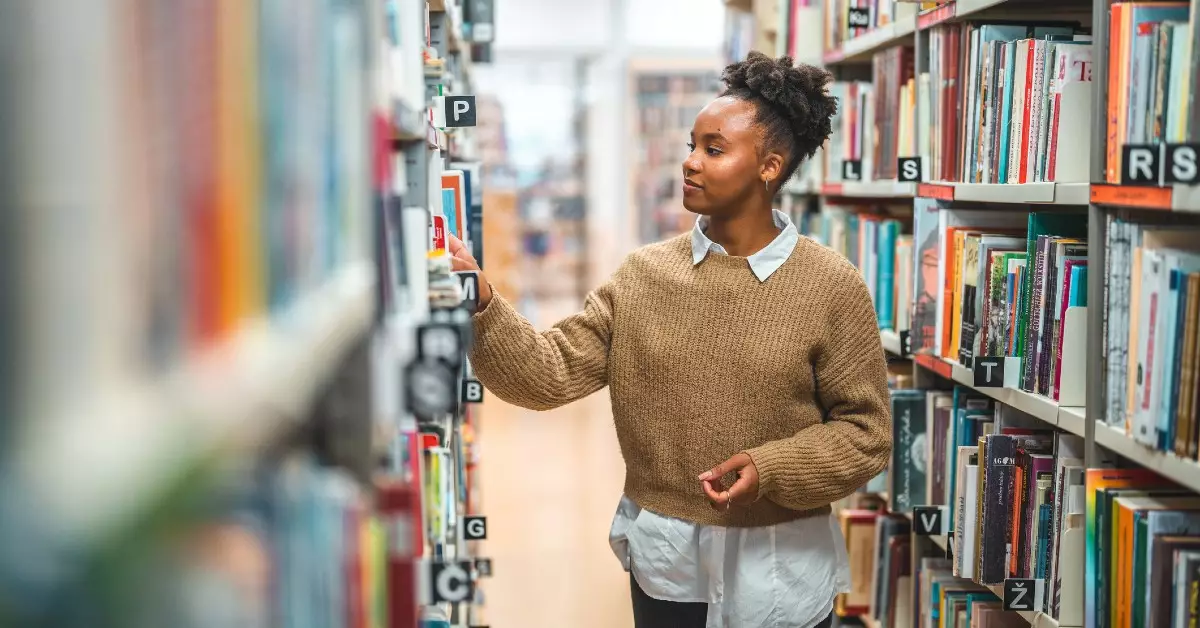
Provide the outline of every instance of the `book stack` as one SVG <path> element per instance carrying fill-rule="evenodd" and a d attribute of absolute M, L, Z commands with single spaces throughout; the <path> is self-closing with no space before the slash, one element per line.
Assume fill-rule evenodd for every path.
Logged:
<path fill-rule="evenodd" d="M 1067 333 L 1066 318 L 1069 308 L 1086 307 L 1087 267 L 1086 218 L 1079 214 L 1039 212 L 1028 213 L 943 209 L 919 203 L 913 226 L 922 250 L 917 253 L 923 259 L 936 260 L 936 273 L 918 273 L 916 292 L 924 303 L 918 303 L 924 325 L 918 346 L 944 358 L 970 366 L 977 356 L 1020 358 L 1020 370 L 1012 387 L 1058 400 L 1061 396 L 1062 350 Z M 933 310 L 932 335 L 925 320 Z"/>
<path fill-rule="evenodd" d="M 1117 349 L 1108 362 L 1107 421 L 1145 446 L 1194 460 L 1197 456 L 1198 433 L 1195 402 L 1200 385 L 1197 375 L 1197 323 L 1200 319 L 1200 251 L 1195 247 L 1200 230 L 1194 225 L 1137 223 L 1110 217 L 1107 230 L 1109 248 L 1106 345 Z"/>
<path fill-rule="evenodd" d="M 1086 521 L 1087 525 L 1085 611 L 1089 625 L 1108 627 L 1127 626 L 1186 626 L 1200 619 L 1200 614 L 1195 603 L 1195 593 L 1200 586 L 1200 498 L 1143 469 L 1100 469 L 1086 469 Z"/>
<path fill-rule="evenodd" d="M 900 331 L 909 329 L 913 286 L 912 238 L 909 234 L 911 222 L 902 209 L 891 212 L 890 207 L 844 207 L 827 204 L 808 227 L 807 234 L 849 259 L 862 273 L 876 307 L 876 313 L 881 329 Z"/>
<path fill-rule="evenodd" d="M 1090 36 L 1078 34 L 1075 25 L 974 24 L 943 27 L 942 43 L 932 59 L 934 86 L 945 98 L 932 107 L 936 119 L 926 123 L 936 125 L 930 135 L 937 143 L 929 149 L 936 157 L 938 172 L 952 180 L 972 183 L 1015 184 L 1046 182 L 1085 181 L 1089 141 L 1091 62 Z M 961 127 L 956 131 L 946 130 L 944 121 L 952 123 L 957 112 Z M 954 81 L 961 76 L 965 82 L 961 87 Z M 955 158 L 958 164 L 946 163 Z"/>
<path fill-rule="evenodd" d="M 825 24 L 824 43 L 826 51 L 837 51 L 850 40 L 860 37 L 877 29 L 894 23 L 903 10 L 905 3 L 892 0 L 825 0 Z M 847 18 L 851 9 L 861 10 L 867 12 L 866 22 L 861 26 L 851 27 Z"/>
<path fill-rule="evenodd" d="M 866 615 L 887 626 L 909 625 L 915 613 L 937 625 L 953 625 L 950 619 L 982 612 L 996 615 L 991 625 L 1004 626 L 1018 615 L 1001 612 L 996 588 L 1009 578 L 1042 579 L 1047 589 L 1040 611 L 1058 618 L 1063 598 L 1070 606 L 1062 620 L 1077 621 L 1074 609 L 1082 606 L 1079 587 L 1084 513 L 1083 438 L 1049 430 L 1035 420 L 1009 411 L 969 387 L 957 386 L 952 391 L 894 390 L 892 396 L 894 456 L 889 467 L 889 500 L 887 511 L 842 511 L 840 517 L 851 555 L 853 592 L 841 598 L 838 608 L 841 615 Z M 914 549 L 908 536 L 915 506 L 945 506 L 949 542 L 947 558 L 917 554 L 917 574 L 909 571 Z M 870 590 L 861 584 L 870 573 Z"/>
<path fill-rule="evenodd" d="M 1183 142 L 1189 136 L 1193 121 L 1190 68 L 1195 67 L 1196 58 L 1192 48 L 1194 37 L 1189 21 L 1188 2 L 1115 2 L 1109 13 L 1107 130 L 1106 180 L 1113 183 L 1122 182 L 1122 146 Z"/>
<path fill-rule="evenodd" d="M 869 180 L 875 171 L 873 164 L 876 128 L 874 109 L 876 102 L 874 97 L 875 87 L 869 82 L 858 81 L 854 82 L 833 82 L 829 88 L 829 93 L 839 101 L 838 111 L 832 122 L 833 131 L 823 151 L 825 178 L 826 182 Z M 847 170 L 844 165 L 850 161 L 858 162 L 858 168 Z"/>
<path fill-rule="evenodd" d="M 915 156 L 916 137 L 913 131 L 915 127 L 916 86 L 913 73 L 913 49 L 905 47 L 894 47 L 873 56 L 873 94 L 874 100 L 872 121 L 875 131 L 872 178 L 876 180 L 895 180 L 897 176 L 897 156 Z"/>

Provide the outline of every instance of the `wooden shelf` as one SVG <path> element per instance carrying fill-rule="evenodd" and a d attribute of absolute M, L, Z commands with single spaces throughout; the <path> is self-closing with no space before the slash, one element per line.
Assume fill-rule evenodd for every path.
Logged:
<path fill-rule="evenodd" d="M 1098 421 L 1095 427 L 1095 443 L 1121 456 L 1180 484 L 1194 491 L 1200 492 L 1200 464 L 1193 460 L 1183 458 L 1174 454 L 1151 449 L 1137 442 L 1120 430 Z"/>
<path fill-rule="evenodd" d="M 1084 206 L 1089 203 L 1089 183 L 1038 183 L 1016 184 L 985 184 L 945 182 L 919 183 L 917 193 L 918 197 L 952 201 L 1010 204 L 1034 204 Z"/>
<path fill-rule="evenodd" d="M 929 355 L 918 355 L 913 358 L 917 364 L 959 384 L 972 388 L 996 400 L 1070 433 L 1083 437 L 1086 418 L 1086 409 L 1079 407 L 1065 407 L 1046 397 L 1013 388 L 993 388 L 985 387 L 975 388 L 973 384 L 973 373 L 961 364 Z"/>
<path fill-rule="evenodd" d="M 1111 184 L 1091 184 L 1090 189 L 1090 202 L 1094 204 L 1113 206 L 1181 212 L 1200 212 L 1200 186 L 1186 185 L 1177 185 L 1161 187 L 1153 186 L 1130 186 Z"/>

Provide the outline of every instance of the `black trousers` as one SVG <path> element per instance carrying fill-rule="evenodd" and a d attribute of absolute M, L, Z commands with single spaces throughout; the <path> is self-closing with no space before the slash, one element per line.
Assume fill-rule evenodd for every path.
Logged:
<path fill-rule="evenodd" d="M 630 578 L 635 628 L 705 628 L 707 615 L 708 605 L 704 603 L 682 603 L 659 600 L 646 595 L 631 573 Z M 832 624 L 832 614 L 815 627 L 818 628 L 829 628 Z M 743 627 L 747 628 L 785 628 L 783 627 Z"/>

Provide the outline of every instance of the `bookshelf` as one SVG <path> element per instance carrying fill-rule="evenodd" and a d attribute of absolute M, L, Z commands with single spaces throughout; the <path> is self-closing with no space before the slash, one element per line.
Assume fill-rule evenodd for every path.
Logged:
<path fill-rule="evenodd" d="M 1191 40 L 1197 2 L 1176 3 L 1155 17 L 1138 17 L 1140 38 L 1152 33 L 1158 46 L 1136 50 L 1110 31 L 1109 14 L 1133 15 L 1132 4 L 1085 0 L 1058 3 L 976 0 L 910 4 L 829 0 L 820 4 L 824 34 L 818 57 L 834 74 L 852 120 L 838 124 L 824 155 L 824 178 L 815 186 L 784 186 L 785 206 L 806 208 L 817 217 L 798 217 L 815 238 L 847 254 L 859 266 L 877 298 L 882 295 L 910 294 L 911 329 L 892 324 L 879 335 L 890 363 L 912 359 L 912 387 L 921 390 L 959 390 L 992 403 L 994 428 L 1053 430 L 1054 439 L 1071 439 L 1071 460 L 1079 460 L 1079 490 L 1088 497 L 1097 473 L 1129 478 L 1146 469 L 1160 478 L 1127 480 L 1145 491 L 1176 485 L 1200 493 L 1200 464 L 1197 459 L 1191 409 L 1170 406 L 1185 387 L 1182 374 L 1155 370 L 1153 384 L 1131 384 L 1140 368 L 1153 368 L 1146 347 L 1154 347 L 1159 360 L 1187 360 L 1182 335 L 1159 324 L 1149 340 L 1131 325 L 1130 316 L 1162 318 L 1167 307 L 1184 308 L 1167 285 L 1148 284 L 1131 294 L 1132 269 L 1135 250 L 1140 273 L 1151 263 L 1190 276 L 1194 239 L 1172 238 L 1164 232 L 1200 233 L 1200 181 L 1171 182 L 1168 162 L 1155 181 L 1133 181 L 1135 171 L 1122 172 L 1122 148 L 1167 145 L 1158 156 L 1165 161 L 1173 147 L 1192 149 L 1191 104 L 1172 90 L 1191 90 L 1175 73 L 1194 66 L 1194 56 L 1169 66 L 1178 50 L 1159 42 Z M 1068 252 L 1075 273 L 1082 264 L 1102 275 L 1081 275 L 1074 313 L 1062 310 L 1053 332 L 1066 346 L 1048 362 L 1060 373 L 1074 374 L 1056 402 L 1052 390 L 1022 381 L 975 387 L 974 356 L 961 353 L 957 340 L 943 348 L 942 334 L 960 324 L 947 295 L 954 295 L 948 255 L 957 244 L 921 252 L 919 226 L 926 211 L 967 221 L 981 234 L 1028 233 L 1028 216 L 1064 215 L 1072 227 L 1049 235 L 1078 239 L 1087 246 Z M 1065 586 L 1058 610 L 1018 613 L 1029 626 L 1096 627 L 1084 612 L 1144 612 L 1126 604 L 1133 597 L 1092 576 L 1094 547 L 1080 540 L 1078 522 L 1068 522 L 1057 542 L 1063 584 L 1071 577 L 1089 591 Z M 1037 60 L 1054 55 L 1049 71 L 1061 62 L 1081 70 L 1077 79 L 1048 71 L 1042 84 L 1025 76 L 1031 100 L 1002 85 L 989 105 L 996 111 L 1024 111 L 1024 129 L 974 128 L 974 96 L 984 53 L 999 61 L 1015 50 Z M 879 284 L 906 260 L 938 282 L 921 304 L 922 290 Z M 901 236 L 897 250 L 894 270 L 864 268 L 892 255 L 874 230 L 889 220 L 901 223 Z M 936 556 L 955 540 L 952 534 L 946 543 L 932 536 L 921 551 L 914 537 L 910 578 L 919 573 L 925 556 Z M 917 182 L 896 180 L 891 160 L 908 156 L 920 158 Z M 1158 91 L 1130 72 L 1133 55 L 1153 60 Z M 981 31 L 992 24 L 1039 24 L 1046 33 Z M 869 8 L 870 27 L 846 27 L 848 7 Z M 842 181 L 847 160 L 853 162 L 862 181 Z M 896 83 L 879 83 L 882 75 L 900 74 L 901 99 L 896 100 Z M 1100 515 L 1079 505 L 1079 518 L 1092 526 Z M 1195 319 L 1179 308 L 1172 321 L 1187 328 Z M 1137 411 L 1128 396 L 1136 393 L 1155 409 Z M 1162 116 L 1162 126 L 1140 125 L 1148 113 Z M 904 331 L 911 335 L 913 356 L 900 349 Z M 1164 310 L 1144 315 L 1153 296 Z M 985 587 L 1001 598 L 1002 587 L 994 581 Z M 912 205 L 912 222 L 897 208 Z M 894 487 L 885 502 L 899 505 Z M 1200 534 L 1200 523 L 1183 534 Z M 1154 597 L 1163 609 L 1173 602 Z M 934 235 L 945 246 L 945 231 Z M 1121 94 L 1143 94 L 1134 101 Z"/>
<path fill-rule="evenodd" d="M 481 248 L 483 177 L 470 127 L 455 128 L 438 119 L 441 96 L 470 96 L 474 46 L 469 27 L 481 25 L 458 0 L 365 0 L 352 2 L 237 0 L 174 4 L 47 0 L 5 18 L 5 43 L 23 51 L 22 72 L 12 74 L 5 125 L 0 151 L 22 171 L 3 186 L 15 230 L 25 241 L 13 261 L 20 275 L 5 287 L 23 304 L 15 319 L 4 318 L 5 356 L 20 378 L 0 396 L 4 411 L 0 482 L 1 625 L 223 625 L 235 616 L 248 625 L 289 624 L 288 617 L 328 625 L 409 628 L 445 609 L 456 626 L 479 625 L 483 609 L 474 598 L 453 604 L 423 596 L 417 584 L 446 556 L 469 561 L 485 548 L 443 528 L 479 512 L 470 471 L 478 462 L 477 406 L 458 402 L 464 372 L 439 370 L 456 404 L 434 422 L 415 415 L 417 396 L 403 386 L 409 366 L 423 357 L 417 335 L 464 304 L 463 284 L 431 250 L 431 209 L 463 208 L 460 232 Z M 440 476 L 426 468 L 418 438 L 431 422 L 447 425 L 439 447 L 465 470 Z M 445 194 L 445 178 L 456 173 L 472 185 Z M 445 517 L 426 515 L 435 502 L 449 503 Z"/>

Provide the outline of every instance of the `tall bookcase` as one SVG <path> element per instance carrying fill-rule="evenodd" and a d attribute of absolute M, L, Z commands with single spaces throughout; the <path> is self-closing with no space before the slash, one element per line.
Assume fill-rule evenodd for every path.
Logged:
<path fill-rule="evenodd" d="M 46 0 L 0 8 L 6 88 L 0 96 L 4 247 L 3 361 L 0 437 L 0 624 L 71 626 L 295 626 L 404 628 L 478 625 L 482 607 L 472 588 L 481 577 L 478 524 L 452 527 L 480 511 L 474 478 L 479 390 L 463 357 L 470 335 L 471 277 L 452 274 L 433 226 L 458 207 L 460 233 L 482 256 L 484 177 L 470 124 L 454 117 L 475 113 L 470 72 L 494 38 L 493 2 L 444 0 L 206 0 L 195 2 Z M 432 347 L 418 341 L 440 331 L 443 339 Z"/>
<path fill-rule="evenodd" d="M 1156 224 L 1186 231 L 1200 226 L 1200 221 L 1186 214 L 1200 210 L 1195 178 L 1187 167 L 1171 175 L 1169 166 L 1187 162 L 1194 150 L 1195 128 L 1184 126 L 1185 134 L 1171 137 L 1169 128 L 1125 131 L 1135 126 L 1128 111 L 1145 111 L 1122 93 L 1139 93 L 1138 78 L 1120 74 L 1134 63 L 1180 62 L 1179 56 L 1131 49 L 1129 58 L 1114 54 L 1113 43 L 1122 40 L 1110 28 L 1110 13 L 1117 4 L 1104 0 L 1073 2 L 1033 3 L 1010 0 L 966 0 L 912 3 L 877 0 L 829 0 L 814 8 L 805 2 L 782 3 L 778 24 L 767 27 L 746 22 L 757 9 L 754 3 L 727 2 L 737 22 L 728 29 L 731 50 L 745 50 L 747 41 L 785 40 L 797 11 L 820 10 L 825 32 L 818 55 L 840 84 L 859 83 L 854 89 L 839 87 L 845 115 L 847 99 L 889 88 L 886 76 L 895 73 L 895 56 L 910 58 L 913 91 L 908 106 L 886 112 L 875 110 L 841 128 L 869 134 L 848 140 L 836 132 L 825 152 L 826 172 L 815 187 L 794 182 L 784 188 L 781 204 L 794 212 L 800 225 L 816 224 L 809 234 L 830 244 L 846 246 L 853 261 L 862 264 L 868 259 L 843 232 L 850 223 L 895 219 L 896 207 L 912 206 L 915 221 L 947 211 L 974 212 L 983 233 L 1003 228 L 994 215 L 1032 213 L 1042 216 L 1063 212 L 1074 219 L 1078 238 L 1087 242 L 1087 254 L 1077 263 L 1093 270 L 1086 278 L 1086 307 L 1069 315 L 1064 311 L 1059 333 L 1067 348 L 1053 358 L 1064 380 L 1056 385 L 1060 402 L 1014 381 L 992 383 L 976 374 L 973 362 L 987 363 L 982 357 L 949 355 L 933 343 L 928 330 L 916 328 L 922 321 L 942 317 L 942 283 L 924 302 L 910 285 L 899 307 L 909 307 L 911 326 L 881 329 L 881 341 L 892 363 L 911 361 L 911 369 L 899 368 L 914 388 L 947 390 L 954 387 L 991 400 L 1003 427 L 1009 416 L 1020 416 L 1019 425 L 1077 437 L 1085 474 L 1083 524 L 1089 537 L 1060 545 L 1060 606 L 1056 614 L 1049 606 L 1019 613 L 1032 626 L 1075 626 L 1150 625 L 1151 602 L 1171 606 L 1176 581 L 1153 581 L 1173 593 L 1151 595 L 1145 567 L 1135 573 L 1146 583 L 1115 583 L 1097 570 L 1106 567 L 1101 552 L 1147 553 L 1149 545 L 1127 546 L 1123 535 L 1113 540 L 1110 549 L 1097 550 L 1094 527 L 1106 514 L 1097 517 L 1094 492 L 1108 480 L 1123 478 L 1139 490 L 1155 493 L 1161 483 L 1183 492 L 1182 511 L 1191 511 L 1200 485 L 1200 470 L 1194 451 L 1177 454 L 1170 445 L 1149 443 L 1154 436 L 1178 435 L 1177 423 L 1184 411 L 1165 401 L 1147 429 L 1145 417 L 1126 410 L 1133 402 L 1112 399 L 1114 385 L 1136 380 L 1139 401 L 1188 387 L 1169 378 L 1149 383 L 1139 374 L 1144 368 L 1148 379 L 1152 363 L 1125 340 L 1122 317 L 1150 302 L 1166 304 L 1170 293 L 1148 284 L 1137 299 L 1124 282 L 1130 278 L 1131 250 L 1156 255 L 1158 250 L 1192 250 L 1189 244 L 1147 244 L 1142 233 L 1152 233 Z M 1071 45 L 1082 44 L 1089 34 L 1091 55 L 1079 68 L 1090 66 L 1091 80 L 1068 86 L 1065 80 L 1056 87 L 1064 115 L 1058 127 L 1046 125 L 1048 136 L 1059 140 L 1057 170 L 1046 168 L 1047 150 L 1022 146 L 1029 156 L 1028 167 L 1017 155 L 1013 170 L 986 170 L 966 150 L 972 93 L 969 25 L 1038 24 L 1051 28 L 1071 23 Z M 1168 69 L 1148 75 L 1164 81 L 1144 98 L 1189 119 L 1192 108 L 1188 85 L 1173 83 Z M 908 587 L 922 576 L 919 557 L 955 549 L 954 527 L 949 535 L 912 532 Z M 1166 30 L 1194 42 L 1197 3 L 1182 2 L 1171 19 L 1181 24 L 1153 28 L 1154 36 L 1168 42 Z M 1153 171 L 1114 177 L 1111 163 L 1116 153 L 1125 167 L 1139 149 L 1144 160 L 1154 159 Z M 1159 336 L 1149 331 L 1151 341 L 1142 351 L 1176 352 L 1174 362 L 1189 364 L 1179 357 L 1183 336 Z M 920 259 L 920 233 L 912 236 L 918 259 L 909 259 L 915 277 L 924 268 L 948 267 L 944 245 L 932 259 Z M 883 486 L 883 498 L 856 497 L 849 506 L 886 511 L 896 503 L 894 492 Z M 889 625 L 888 616 L 865 606 L 852 613 L 868 625 Z M 920 173 L 914 180 L 897 180 L 905 157 L 919 158 Z M 914 617 L 891 624 L 911 626 L 923 609 L 916 598 L 908 605 Z M 1038 40 L 1042 35 L 1031 32 L 1014 37 L 998 37 L 1019 46 L 1022 39 Z M 903 513 L 917 531 L 924 509 L 916 509 Z M 1194 67 L 1194 54 L 1184 47 L 1183 67 Z M 987 584 L 1002 601 L 1004 581 Z M 1109 310 L 1113 301 L 1132 300 L 1125 310 Z M 923 93 L 921 75 L 929 75 L 934 88 Z M 999 360 L 1011 368 L 1021 364 L 1005 353 Z M 1134 513 L 1143 506 L 1112 502 Z M 1153 472 L 1154 478 L 1137 477 L 1137 468 Z M 1200 531 L 1186 528 L 1176 531 L 1190 538 Z M 851 9 L 861 21 L 849 25 Z M 1114 378 L 1112 368 L 1127 364 Z M 904 135 L 908 125 L 915 127 L 915 134 Z M 912 227 L 901 219 L 901 233 Z M 844 176 L 847 160 L 853 176 Z M 870 282 L 873 271 L 862 269 Z M 1160 178 L 1145 182 L 1148 173 Z M 1137 142 L 1109 138 L 1138 138 Z M 1034 585 L 1037 577 L 1020 584 Z M 1137 33 L 1151 33 L 1149 25 Z M 939 225 L 936 237 L 945 236 Z"/>

